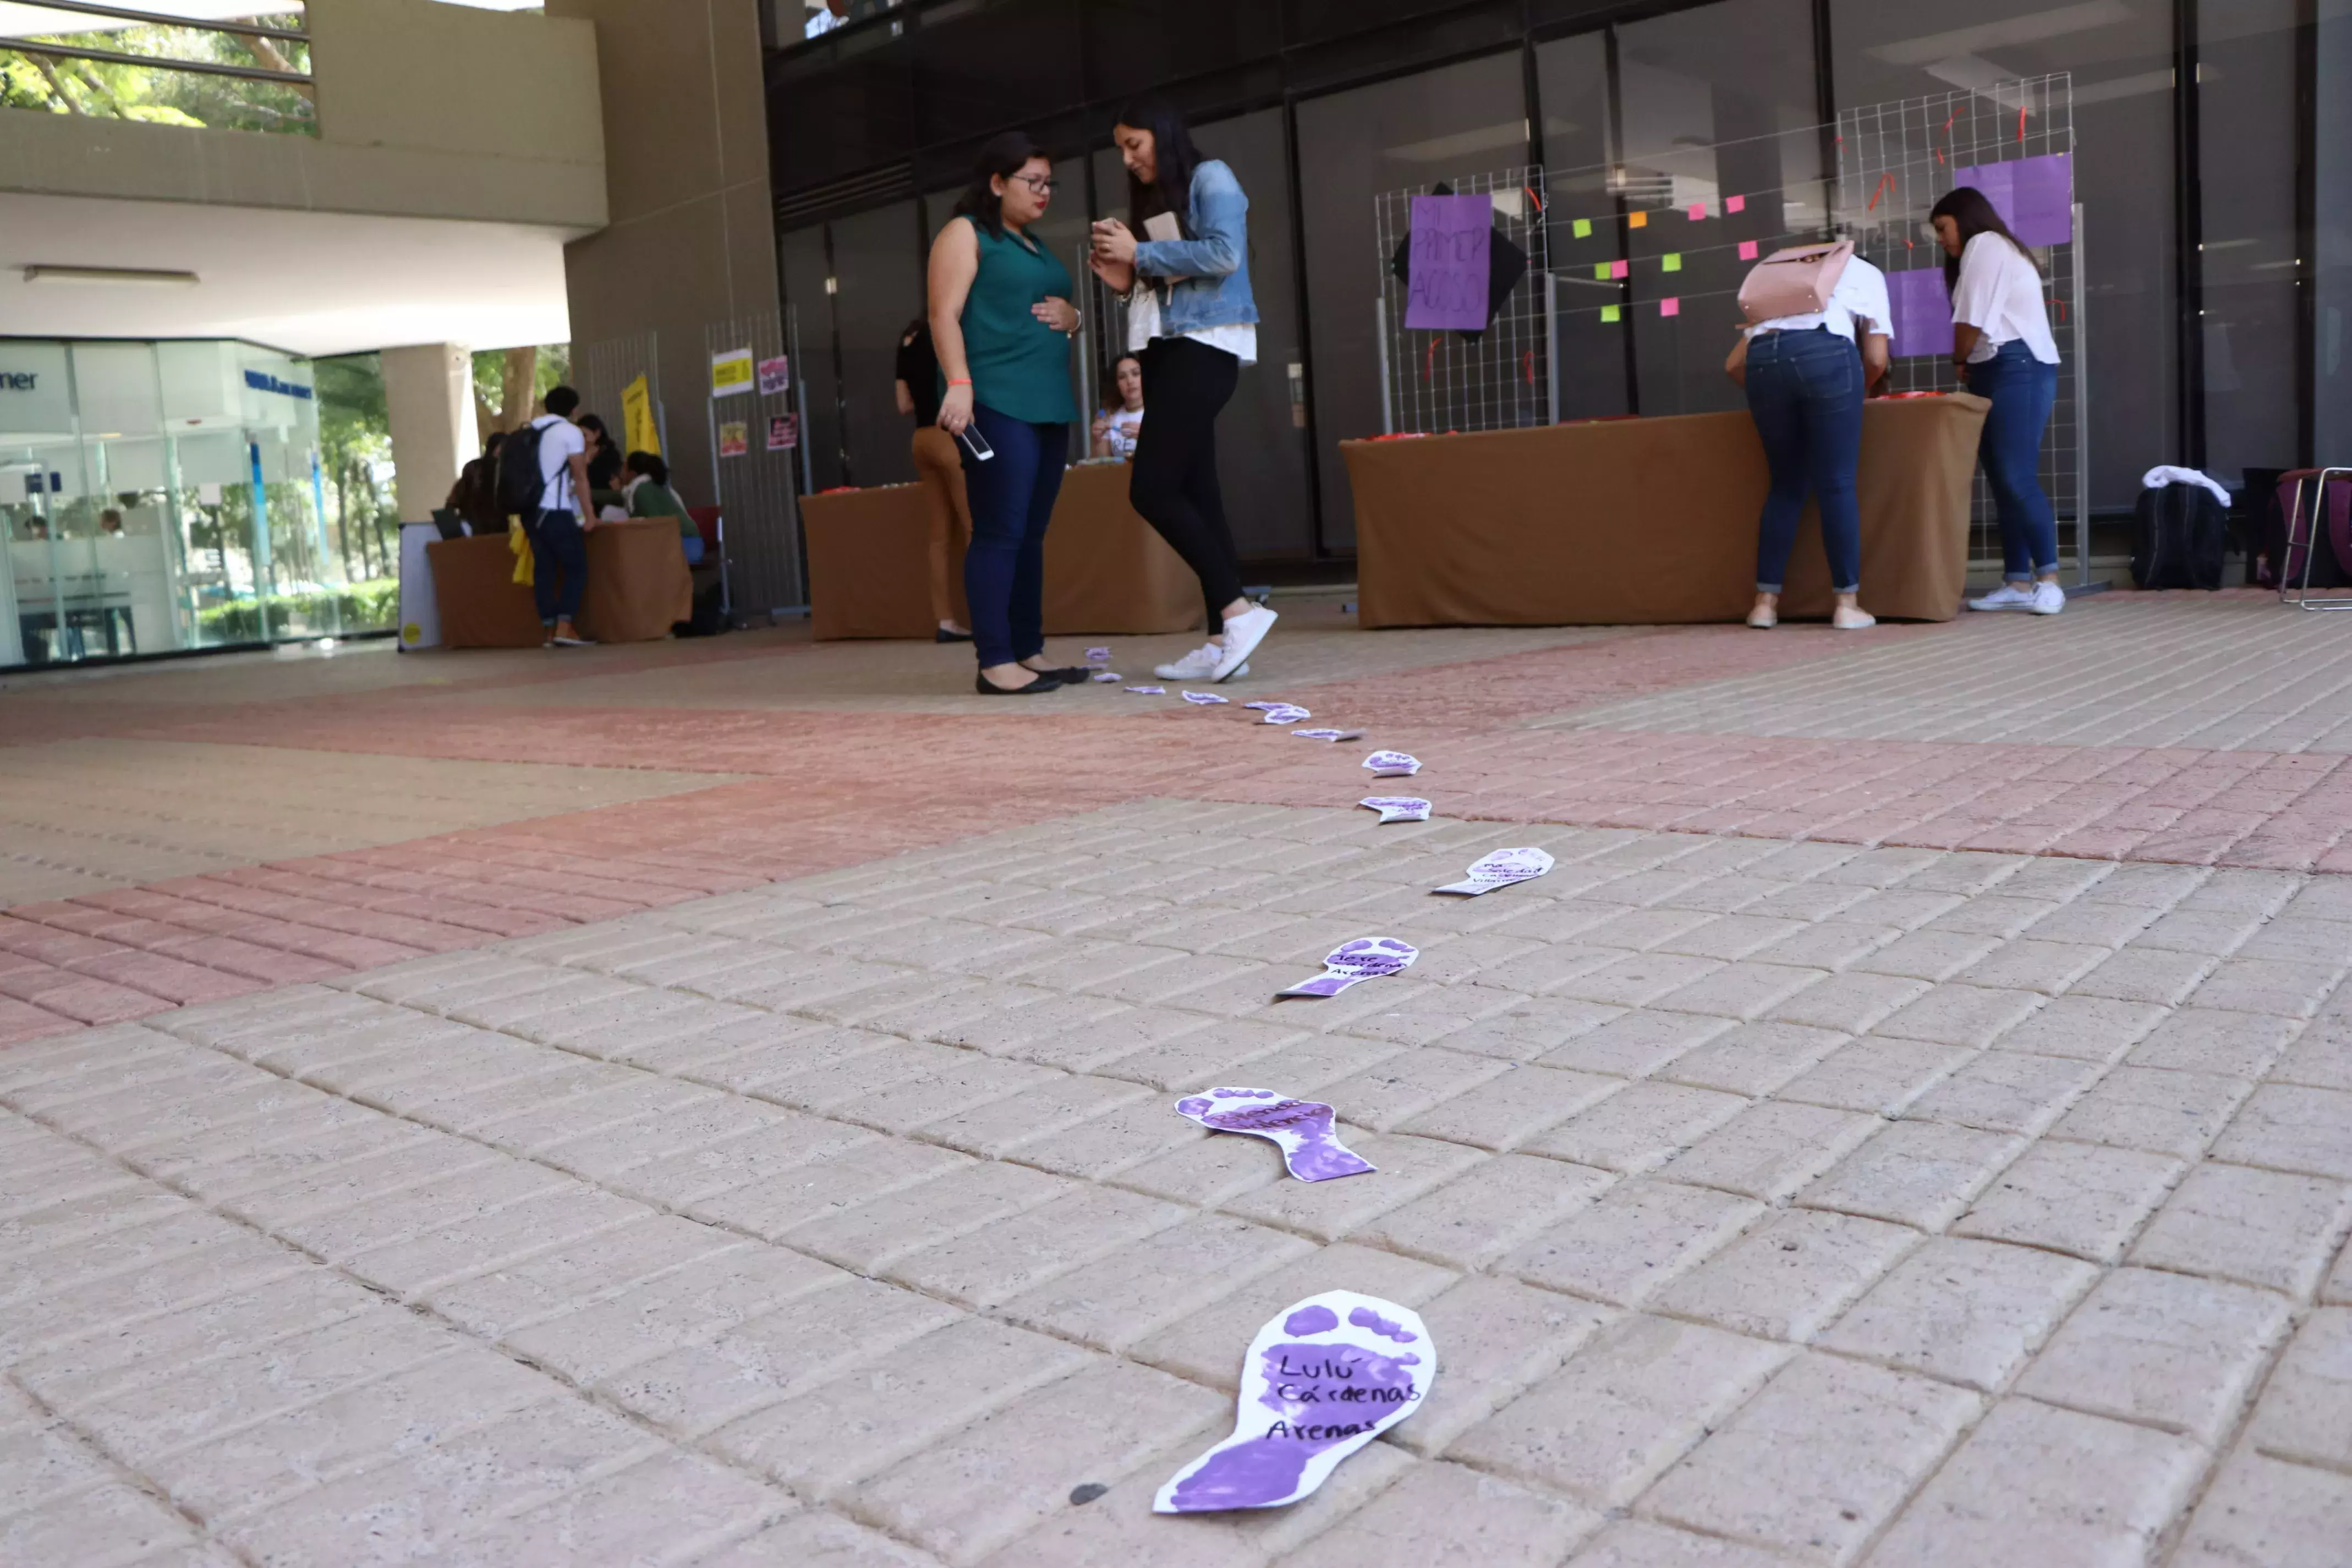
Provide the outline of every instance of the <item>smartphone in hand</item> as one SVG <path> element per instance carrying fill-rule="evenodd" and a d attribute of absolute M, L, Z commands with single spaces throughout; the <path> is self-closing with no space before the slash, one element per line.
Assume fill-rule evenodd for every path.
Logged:
<path fill-rule="evenodd" d="M 958 432 L 958 437 L 977 461 L 985 462 L 992 459 L 994 454 L 992 447 L 974 425 L 967 425 L 962 431 Z"/>

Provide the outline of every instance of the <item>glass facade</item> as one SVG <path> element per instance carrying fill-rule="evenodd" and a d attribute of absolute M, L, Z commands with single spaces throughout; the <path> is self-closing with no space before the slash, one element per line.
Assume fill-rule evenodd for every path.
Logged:
<path fill-rule="evenodd" d="M 0 339 L 0 526 L 7 552 L 0 565 L 0 668 L 341 635 L 390 624 L 389 594 L 350 580 L 343 551 L 329 540 L 320 462 L 317 396 L 309 362 L 248 343 L 217 341 L 143 342 Z"/>
<path fill-rule="evenodd" d="M 819 485 L 904 478 L 878 342 L 920 310 L 919 259 L 981 139 L 1020 124 L 1062 158 L 1055 222 L 1124 211 L 1127 194 L 1108 132 L 1122 97 L 1157 88 L 1186 109 L 1202 145 L 1233 163 L 1251 200 L 1251 268 L 1262 310 L 1260 357 L 1220 426 L 1226 491 L 1244 552 L 1264 562 L 1349 553 L 1354 507 L 1338 443 L 1381 428 L 1374 195 L 1539 163 L 1559 303 L 1559 416 L 1663 415 L 1738 405 L 1721 372 L 1722 324 L 1654 310 L 1671 230 L 1633 234 L 1633 280 L 1600 285 L 1564 270 L 1566 226 L 1611 218 L 1630 197 L 1702 201 L 1734 191 L 1781 191 L 1790 231 L 1823 221 L 1818 189 L 1839 153 L 1822 128 L 1850 109 L 1953 93 L 2006 113 L 1997 83 L 2063 72 L 2071 78 L 2076 196 L 2084 209 L 2084 416 L 2094 516 L 2127 513 L 2145 469 L 2161 461 L 2203 467 L 2224 481 L 2336 456 L 2352 402 L 2352 0 L 1990 0 L 1958 10 L 1942 0 L 914 0 L 780 48 L 771 63 L 773 178 L 786 292 L 831 405 L 817 417 Z M 1622 325 L 1580 307 L 1624 301 Z"/>

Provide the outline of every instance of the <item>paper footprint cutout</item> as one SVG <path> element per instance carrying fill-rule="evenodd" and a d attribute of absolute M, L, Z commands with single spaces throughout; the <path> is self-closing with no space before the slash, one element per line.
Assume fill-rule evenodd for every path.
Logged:
<path fill-rule="evenodd" d="M 1473 897 L 1545 875 L 1554 867 L 1554 858 L 1547 852 L 1538 847 L 1514 847 L 1494 850 L 1470 866 L 1466 880 L 1433 889 L 1439 893 Z"/>
<path fill-rule="evenodd" d="M 1296 705 L 1277 704 L 1267 709 L 1261 722 L 1270 725 L 1284 725 L 1292 724 L 1311 717 L 1310 710 Z"/>
<path fill-rule="evenodd" d="M 1326 956 L 1324 973 L 1277 993 L 1276 997 L 1330 997 L 1361 981 L 1398 973 L 1412 964 L 1418 957 L 1418 949 L 1399 940 L 1383 937 L 1351 940 Z"/>
<path fill-rule="evenodd" d="M 1098 668 L 1091 677 L 1091 681 L 1098 683 L 1118 683 L 1123 679 L 1118 672 Z"/>
<path fill-rule="evenodd" d="M 1334 1131 L 1335 1111 L 1329 1104 L 1292 1100 L 1269 1089 L 1251 1088 L 1219 1088 L 1177 1101 L 1178 1112 L 1213 1131 L 1232 1131 L 1264 1138 L 1279 1147 L 1290 1174 L 1302 1181 L 1316 1182 L 1372 1172 L 1377 1168 L 1340 1144 Z"/>
<path fill-rule="evenodd" d="M 1234 1434 L 1177 1472 L 1156 1494 L 1154 1512 L 1177 1513 L 1280 1507 L 1312 1495 L 1344 1459 L 1414 1412 L 1433 1385 L 1438 1360 L 1425 1325 L 1411 1309 L 1350 1291 L 1333 1289 L 1295 1303 L 1262 1326 L 1247 1350 Z"/>
<path fill-rule="evenodd" d="M 1418 772 L 1423 764 L 1410 753 L 1391 750 L 1379 750 L 1370 754 L 1361 764 L 1379 777 L 1409 776 Z"/>
<path fill-rule="evenodd" d="M 1111 661 L 1111 649 L 1107 647 L 1087 647 L 1085 656 L 1086 665 L 1092 667 L 1107 667 Z"/>
<path fill-rule="evenodd" d="M 1373 796 L 1359 801 L 1360 806 L 1372 809 L 1380 813 L 1379 826 L 1397 821 L 1412 822 L 1427 822 L 1432 810 L 1432 802 L 1416 797 L 1397 797 Z"/>
<path fill-rule="evenodd" d="M 1292 736 L 1329 742 L 1334 742 L 1361 738 L 1363 732 L 1360 730 L 1323 729 L 1290 731 Z"/>
<path fill-rule="evenodd" d="M 1150 685 L 1136 685 L 1124 688 L 1128 692 L 1144 695 L 1164 695 L 1166 689 L 1163 686 Z"/>
<path fill-rule="evenodd" d="M 1181 695 L 1185 701 L 1196 705 L 1216 705 L 1228 704 L 1230 700 L 1220 695 L 1194 691 L 1187 689 L 1181 691 Z"/>

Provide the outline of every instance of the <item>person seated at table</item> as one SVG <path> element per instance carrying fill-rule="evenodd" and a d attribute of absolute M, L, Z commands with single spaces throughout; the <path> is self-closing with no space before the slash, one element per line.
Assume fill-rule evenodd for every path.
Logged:
<path fill-rule="evenodd" d="M 100 518 L 100 536 L 119 538 L 124 533 L 122 513 L 117 509 L 109 508 L 101 510 Z"/>
<path fill-rule="evenodd" d="M 505 533 L 509 521 L 497 499 L 497 456 L 507 437 L 504 432 L 493 431 L 487 439 L 482 455 L 467 462 L 445 501 L 445 509 L 457 513 L 470 527 L 474 535 Z"/>
<path fill-rule="evenodd" d="M 1114 384 L 1121 404 L 1116 410 L 1107 409 L 1094 420 L 1092 429 L 1092 452 L 1095 457 L 1114 457 L 1132 460 L 1144 414 L 1142 369 L 1139 358 L 1134 354 L 1121 355 L 1114 369 Z"/>
<path fill-rule="evenodd" d="M 23 539 L 27 542 L 47 541 L 49 536 L 48 526 L 45 519 L 35 517 L 25 521 Z"/>
<path fill-rule="evenodd" d="M 586 458 L 591 491 L 590 500 L 599 521 L 625 521 L 629 515 L 626 498 L 620 489 L 624 459 L 601 417 L 592 413 L 581 415 L 577 424 L 587 444 Z"/>
<path fill-rule="evenodd" d="M 669 471 L 666 462 L 660 456 L 646 451 L 629 452 L 623 464 L 630 479 L 625 489 L 629 499 L 629 516 L 635 518 L 675 518 L 680 529 L 682 549 L 689 566 L 701 563 L 705 546 L 698 529 L 682 500 L 668 485 Z"/>
<path fill-rule="evenodd" d="M 1835 598 L 1832 625 L 1841 630 L 1864 629 L 1876 622 L 1859 606 L 1860 552 L 1857 474 L 1864 396 L 1888 374 L 1891 307 L 1884 272 L 1857 255 L 1849 258 L 1822 312 L 1769 319 L 1747 328 L 1724 368 L 1743 389 L 1767 456 L 1770 483 L 1759 523 L 1755 602 L 1746 624 L 1762 630 L 1772 627 L 1798 522 L 1809 490 L 1816 499 Z"/>
<path fill-rule="evenodd" d="M 929 594 L 936 622 L 936 643 L 971 642 L 971 632 L 954 618 L 953 578 L 960 575 L 972 530 L 968 496 L 957 441 L 937 424 L 941 394 L 940 376 L 928 321 L 919 318 L 903 330 L 897 355 L 894 394 L 898 411 L 917 420 L 909 449 L 925 493 L 929 526 Z"/>

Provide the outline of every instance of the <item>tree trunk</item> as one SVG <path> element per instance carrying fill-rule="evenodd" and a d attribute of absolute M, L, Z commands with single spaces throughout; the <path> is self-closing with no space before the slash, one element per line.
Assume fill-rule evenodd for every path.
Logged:
<path fill-rule="evenodd" d="M 533 416 L 538 363 L 538 348 L 531 346 L 506 350 L 501 375 L 501 404 L 499 429 L 510 431 L 527 424 Z"/>

